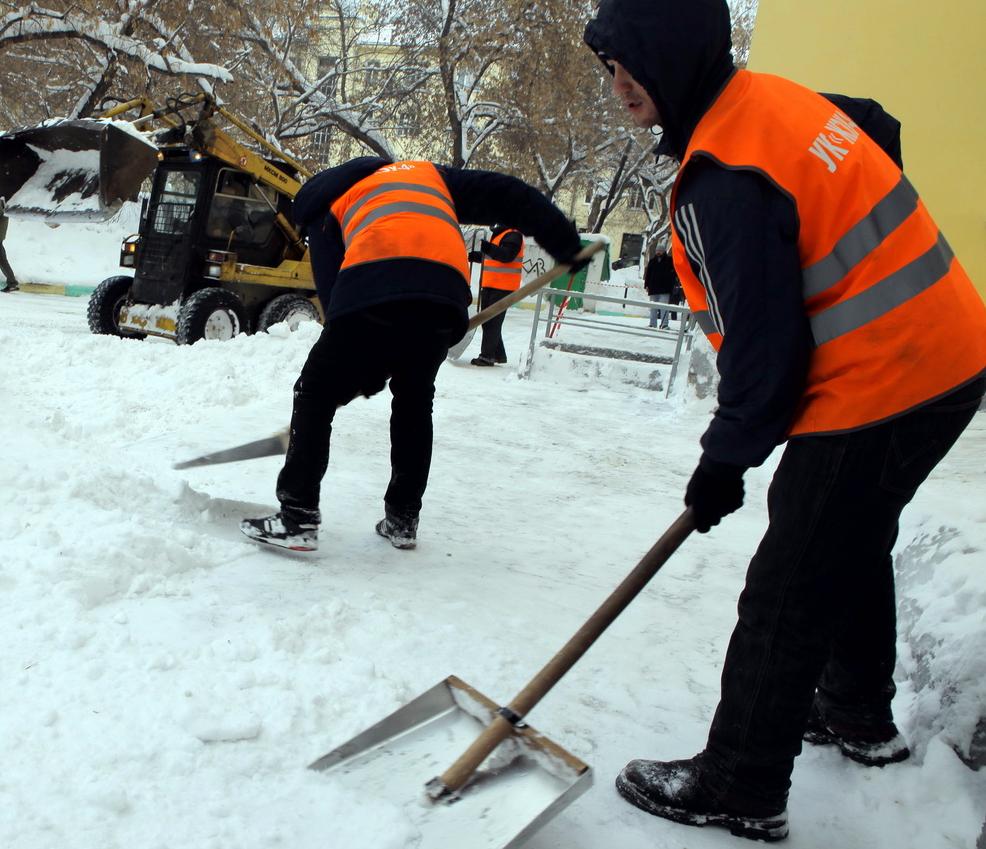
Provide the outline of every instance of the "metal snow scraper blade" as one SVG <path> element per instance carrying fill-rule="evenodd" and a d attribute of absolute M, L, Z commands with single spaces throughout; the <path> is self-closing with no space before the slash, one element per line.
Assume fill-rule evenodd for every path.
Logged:
<path fill-rule="evenodd" d="M 172 468 L 178 470 L 201 466 L 234 462 L 242 460 L 282 454 L 286 452 L 289 439 L 289 431 L 285 430 L 269 437 L 227 449 L 215 452 L 174 464 Z"/>
<path fill-rule="evenodd" d="M 53 121 L 40 126 L 13 130 L 0 136 L 0 195 L 7 200 L 6 212 L 12 216 L 41 218 L 50 222 L 105 220 L 113 215 L 125 200 L 135 197 L 142 182 L 158 165 L 157 148 L 134 131 L 127 122 L 91 119 Z"/>
<path fill-rule="evenodd" d="M 550 269 L 487 308 L 477 313 L 469 319 L 466 333 L 458 343 L 449 349 L 448 359 L 458 360 L 469 346 L 478 327 L 538 290 L 569 271 L 571 264 L 561 263 Z M 605 242 L 600 240 L 585 246 L 574 258 L 574 262 L 588 259 L 605 247 Z"/>
<path fill-rule="evenodd" d="M 640 592 L 694 529 L 694 516 L 687 508 L 591 617 L 508 706 L 501 707 L 456 677 L 448 678 L 352 740 L 311 764 L 310 768 L 327 772 L 334 780 L 362 795 L 383 798 L 400 807 L 419 833 L 418 849 L 448 849 L 452 847 L 491 849 L 515 847 L 588 788 L 592 778 L 589 767 L 523 722 L 524 717 L 581 657 Z M 452 765 L 422 788 L 421 782 L 458 755 Z"/>

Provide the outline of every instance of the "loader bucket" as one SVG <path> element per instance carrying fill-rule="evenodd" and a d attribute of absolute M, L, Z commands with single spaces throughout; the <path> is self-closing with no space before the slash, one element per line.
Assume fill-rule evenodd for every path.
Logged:
<path fill-rule="evenodd" d="M 106 220 L 116 212 L 125 200 L 135 198 L 141 184 L 157 165 L 157 149 L 131 128 L 130 123 L 91 119 L 53 121 L 40 126 L 13 130 L 0 136 L 0 196 L 6 199 L 6 213 L 12 216 L 41 218 L 50 222 Z"/>

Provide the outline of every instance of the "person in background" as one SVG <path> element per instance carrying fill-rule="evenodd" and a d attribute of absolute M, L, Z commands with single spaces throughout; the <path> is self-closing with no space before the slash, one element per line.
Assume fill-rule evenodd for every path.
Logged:
<path fill-rule="evenodd" d="M 433 439 L 432 408 L 437 372 L 450 347 L 466 334 L 470 299 L 468 258 L 459 223 L 489 225 L 500 221 L 535 238 L 557 261 L 566 262 L 582 249 L 578 235 L 560 210 L 536 189 L 513 177 L 493 172 L 453 168 L 424 161 L 391 161 L 376 157 L 361 157 L 322 172 L 307 181 L 294 200 L 294 219 L 308 240 L 316 288 L 325 313 L 325 325 L 295 384 L 289 446 L 275 489 L 281 510 L 271 516 L 242 520 L 241 531 L 254 541 L 297 551 L 315 551 L 318 545 L 320 486 L 328 464 L 332 425 L 336 410 L 360 395 L 371 397 L 389 384 L 393 398 L 390 426 L 392 475 L 384 497 L 384 516 L 375 531 L 400 549 L 415 548 L 419 514 L 429 475 Z"/>
<path fill-rule="evenodd" d="M 9 263 L 3 243 L 6 237 L 8 226 L 8 218 L 6 215 L 6 199 L 0 196 L 0 272 L 4 275 L 5 281 L 5 285 L 0 291 L 6 293 L 19 290 L 19 284 Z"/>
<path fill-rule="evenodd" d="M 651 301 L 669 303 L 678 281 L 671 257 L 667 254 L 664 246 L 658 246 L 654 254 L 646 266 L 644 278 L 644 286 Z M 668 329 L 671 313 L 670 309 L 653 307 L 650 311 L 649 328 L 656 328 L 660 319 L 660 329 Z"/>
<path fill-rule="evenodd" d="M 845 756 L 870 767 L 907 759 L 909 750 L 893 719 L 896 611 L 892 554 L 902 510 L 970 422 L 986 389 L 986 307 L 900 166 L 899 124 L 873 101 L 819 94 L 788 80 L 735 68 L 731 53 L 731 22 L 727 0 L 603 0 L 584 37 L 611 75 L 614 92 L 637 127 L 662 127 L 658 152 L 681 162 L 671 198 L 673 259 L 690 308 L 718 354 L 718 406 L 701 441 L 702 454 L 683 496 L 696 529 L 704 534 L 743 504 L 745 470 L 762 464 L 778 443 L 787 442 L 768 492 L 768 528 L 749 566 L 722 672 L 720 697 L 704 750 L 687 760 L 632 760 L 617 777 L 617 790 L 627 801 L 649 813 L 689 825 L 716 825 L 748 838 L 777 841 L 788 835 L 787 801 L 793 765 L 804 741 L 836 746 Z"/>
<path fill-rule="evenodd" d="M 483 264 L 480 286 L 480 308 L 486 309 L 520 287 L 523 275 L 524 242 L 522 232 L 498 224 L 493 227 L 490 240 L 482 240 L 479 254 Z M 506 316 L 505 311 L 485 322 L 482 327 L 481 354 L 470 361 L 472 365 L 486 367 L 507 363 L 507 358 L 502 337 L 502 326 Z"/>

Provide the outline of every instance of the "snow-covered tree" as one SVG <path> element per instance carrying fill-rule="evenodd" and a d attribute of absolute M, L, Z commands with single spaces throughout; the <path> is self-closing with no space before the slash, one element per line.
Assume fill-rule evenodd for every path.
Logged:
<path fill-rule="evenodd" d="M 110 3 L 87 0 L 15 6 L 7 0 L 0 0 L 0 81 L 3 89 L 2 108 L 7 116 L 21 120 L 50 117 L 51 113 L 81 118 L 95 113 L 107 97 L 127 98 L 152 92 L 157 78 L 197 79 L 200 87 L 210 89 L 213 81 L 230 81 L 231 74 L 221 62 L 200 61 L 185 41 L 188 32 L 194 32 L 200 10 L 195 10 L 195 0 L 183 5 L 172 0 L 116 0 Z"/>

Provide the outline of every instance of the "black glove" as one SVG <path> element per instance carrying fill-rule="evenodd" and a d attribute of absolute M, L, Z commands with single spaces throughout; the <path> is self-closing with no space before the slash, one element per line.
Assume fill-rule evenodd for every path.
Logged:
<path fill-rule="evenodd" d="M 470 263 L 482 263 L 484 260 L 484 254 L 480 251 L 473 250 L 475 251 L 469 251 L 467 256 Z"/>
<path fill-rule="evenodd" d="M 696 530 L 701 533 L 706 533 L 727 515 L 737 510 L 743 505 L 744 497 L 743 475 L 745 471 L 744 467 L 713 461 L 703 454 L 687 486 L 684 500 L 686 505 L 692 509 L 695 521 Z"/>

